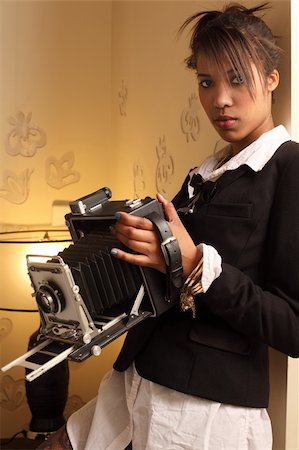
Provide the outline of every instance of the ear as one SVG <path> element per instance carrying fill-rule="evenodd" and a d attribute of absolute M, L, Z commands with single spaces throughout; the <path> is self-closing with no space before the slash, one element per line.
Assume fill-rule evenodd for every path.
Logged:
<path fill-rule="evenodd" d="M 279 84 L 279 77 L 280 79 L 279 73 L 277 69 L 274 69 L 271 73 L 267 78 L 267 87 L 269 92 L 273 92 L 277 87 Z"/>

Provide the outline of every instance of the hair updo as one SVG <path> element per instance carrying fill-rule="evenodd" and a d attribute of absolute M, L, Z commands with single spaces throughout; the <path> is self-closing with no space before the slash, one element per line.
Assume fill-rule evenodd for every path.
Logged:
<path fill-rule="evenodd" d="M 251 93 L 253 92 L 254 82 L 252 64 L 255 65 L 261 78 L 265 81 L 267 76 L 271 74 L 273 70 L 278 68 L 280 57 L 282 52 L 281 48 L 277 45 L 276 40 L 270 29 L 263 20 L 255 15 L 255 14 L 268 8 L 268 3 L 263 3 L 255 7 L 249 8 L 237 3 L 231 3 L 219 11 L 202 11 L 191 16 L 184 22 L 180 29 L 180 33 L 190 24 L 195 23 L 192 29 L 192 34 L 190 42 L 191 55 L 186 60 L 187 67 L 196 70 L 198 59 L 202 53 L 214 63 L 218 66 L 219 70 L 223 72 L 223 63 L 226 62 L 246 83 Z"/>

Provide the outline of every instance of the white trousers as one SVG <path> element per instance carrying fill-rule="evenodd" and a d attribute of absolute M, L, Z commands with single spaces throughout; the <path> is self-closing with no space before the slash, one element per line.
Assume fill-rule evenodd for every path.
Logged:
<path fill-rule="evenodd" d="M 101 384 L 97 397 L 71 416 L 67 424 L 68 433 L 74 450 L 123 450 L 132 440 L 133 450 L 268 450 L 272 449 L 272 433 L 270 419 L 265 409 L 237 407 L 223 404 L 184 394 L 153 383 L 140 377 L 134 367 L 130 367 L 126 372 L 120 373 L 113 370 L 106 375 Z"/>

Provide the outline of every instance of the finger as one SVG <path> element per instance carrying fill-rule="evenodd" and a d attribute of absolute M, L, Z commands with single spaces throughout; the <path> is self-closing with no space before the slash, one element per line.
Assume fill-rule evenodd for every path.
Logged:
<path fill-rule="evenodd" d="M 163 205 L 164 212 L 166 219 L 170 222 L 179 223 L 180 221 L 179 217 L 173 204 L 173 203 L 167 200 L 159 193 L 158 192 L 157 197 L 158 201 Z"/>
<path fill-rule="evenodd" d="M 128 248 L 134 252 L 150 256 L 156 254 L 160 249 L 156 244 L 155 242 L 149 243 L 142 240 L 139 241 L 135 239 L 131 239 L 124 235 L 120 234 L 116 236 L 119 241 Z"/>
<path fill-rule="evenodd" d="M 137 228 L 144 230 L 153 230 L 154 228 L 152 222 L 144 217 L 135 216 L 124 212 L 118 212 L 114 215 L 117 221 L 117 223 L 122 223 L 122 224 Z"/>
<path fill-rule="evenodd" d="M 147 243 L 154 243 L 157 239 L 154 231 L 137 228 L 120 223 L 116 223 L 112 230 L 112 234 L 119 240 L 124 243 L 126 242 L 135 241 Z"/>
<path fill-rule="evenodd" d="M 153 265 L 149 257 L 143 254 L 136 254 L 128 253 L 124 251 L 117 248 L 112 248 L 110 253 L 116 258 L 129 263 L 140 266 L 147 267 L 151 266 Z"/>

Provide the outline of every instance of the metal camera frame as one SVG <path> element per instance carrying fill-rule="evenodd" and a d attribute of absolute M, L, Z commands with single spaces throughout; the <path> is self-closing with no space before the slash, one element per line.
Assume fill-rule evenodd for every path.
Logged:
<path fill-rule="evenodd" d="M 53 256 L 27 255 L 27 268 L 38 306 L 41 320 L 41 325 L 37 345 L 25 354 L 1 368 L 4 372 L 15 366 L 21 366 L 27 369 L 26 379 L 30 382 L 67 358 L 78 362 L 83 361 L 92 355 L 97 356 L 101 354 L 101 349 L 146 318 L 158 316 L 169 309 L 176 301 L 176 295 L 172 297 L 166 294 L 165 285 L 165 275 L 149 268 L 139 268 L 142 281 L 129 309 L 113 317 L 104 315 L 96 320 L 91 315 L 81 294 L 80 287 L 75 282 L 71 269 L 59 255 Z M 148 197 L 144 199 L 132 199 L 121 201 L 109 201 L 111 194 L 110 189 L 106 187 L 70 203 L 71 212 L 65 216 L 74 244 L 82 238 L 89 226 L 94 227 L 100 221 L 106 221 L 109 227 L 115 219 L 115 211 L 125 211 L 133 215 L 145 216 L 150 213 L 163 216 L 163 211 L 159 202 Z"/>

